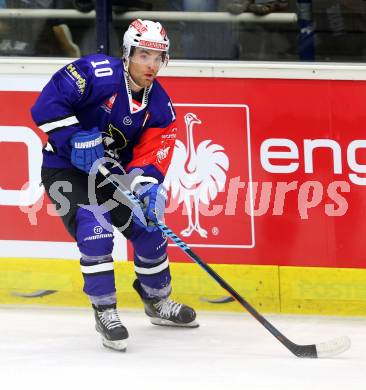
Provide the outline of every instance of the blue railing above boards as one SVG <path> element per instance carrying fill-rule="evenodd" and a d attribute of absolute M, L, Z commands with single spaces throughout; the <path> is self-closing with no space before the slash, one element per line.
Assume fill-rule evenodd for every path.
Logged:
<path fill-rule="evenodd" d="M 347 2 L 322 0 L 315 2 L 311 0 L 290 0 L 286 11 L 272 12 L 262 16 L 247 11 L 237 14 L 221 12 L 223 6 L 216 12 L 166 11 L 160 11 L 154 1 L 153 11 L 144 10 L 119 13 L 114 11 L 111 6 L 111 1 L 95 1 L 97 9 L 86 13 L 73 9 L 38 9 L 32 8 L 22 9 L 0 8 L 0 23 L 22 19 L 33 20 L 62 20 L 74 28 L 77 44 L 81 40 L 83 55 L 95 50 L 116 56 L 119 48 L 110 32 L 114 30 L 108 27 L 113 22 L 113 29 L 118 30 L 118 21 L 127 26 L 128 22 L 137 18 L 158 20 L 167 23 L 176 43 L 172 48 L 172 57 L 178 59 L 209 59 L 213 60 L 226 59 L 235 59 L 255 61 L 287 61 L 365 62 L 366 58 L 363 41 L 366 30 L 366 2 L 353 0 Z M 192 25 L 201 23 L 208 25 L 215 23 L 222 25 L 232 25 L 235 32 L 231 38 L 240 49 L 237 56 L 217 56 L 221 41 L 217 43 L 215 50 L 210 50 L 210 56 L 195 57 L 193 51 L 187 54 L 178 41 L 190 31 Z M 52 50 L 38 50 L 33 56 L 61 56 L 56 47 Z M 0 55 L 17 55 L 5 50 L 11 43 L 7 42 L 1 43 L 0 35 Z M 97 39 L 93 38 L 95 30 L 94 25 L 88 24 L 89 20 L 96 21 Z M 2 36 L 3 41 L 9 41 L 9 32 Z M 88 35 L 83 29 L 88 25 Z M 24 53 L 19 55 L 29 56 L 33 54 Z M 80 25 L 76 22 L 71 20 L 81 20 Z M 112 36 L 113 45 L 109 42 Z M 192 30 L 190 35 L 195 35 Z M 13 30 L 17 30 L 16 25 Z"/>

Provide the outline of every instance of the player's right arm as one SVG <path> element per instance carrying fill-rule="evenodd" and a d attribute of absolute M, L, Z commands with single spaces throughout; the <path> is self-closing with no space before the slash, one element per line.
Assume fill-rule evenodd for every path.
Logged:
<path fill-rule="evenodd" d="M 88 64 L 83 58 L 65 66 L 54 75 L 44 88 L 31 110 L 33 119 L 37 126 L 48 135 L 48 142 L 46 150 L 57 153 L 57 155 L 63 158 L 70 159 L 71 151 L 70 139 L 77 133 L 84 130 L 81 126 L 76 116 L 75 112 L 87 99 L 91 87 L 90 83 L 92 75 L 88 68 Z"/>

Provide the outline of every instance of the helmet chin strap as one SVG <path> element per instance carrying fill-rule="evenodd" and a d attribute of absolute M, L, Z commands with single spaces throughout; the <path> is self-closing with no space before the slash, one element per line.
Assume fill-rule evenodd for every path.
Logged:
<path fill-rule="evenodd" d="M 132 77 L 130 73 L 128 71 L 128 77 L 130 82 L 140 89 L 144 89 L 146 87 L 141 86 L 137 83 L 136 82 Z"/>
<path fill-rule="evenodd" d="M 139 85 L 132 77 L 128 69 L 129 67 L 129 59 L 124 59 L 123 62 L 124 67 L 124 71 L 126 72 L 128 80 L 135 86 L 140 89 L 144 89 L 145 87 Z"/>

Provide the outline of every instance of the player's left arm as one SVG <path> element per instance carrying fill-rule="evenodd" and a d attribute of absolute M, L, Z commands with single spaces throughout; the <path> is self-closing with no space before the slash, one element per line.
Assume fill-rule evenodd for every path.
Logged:
<path fill-rule="evenodd" d="M 150 177 L 156 180 L 152 180 L 160 183 L 163 182 L 165 175 L 169 167 L 171 161 L 175 143 L 176 135 L 176 121 L 169 123 L 166 127 L 153 127 L 146 129 L 135 146 L 133 152 L 133 158 L 127 167 L 127 171 L 130 171 L 135 168 L 139 168 L 142 169 L 144 177 Z"/>
<path fill-rule="evenodd" d="M 171 161 L 172 157 L 177 133 L 176 120 L 176 114 L 171 101 L 164 91 L 160 88 L 154 96 L 155 99 L 150 106 L 150 110 L 148 114 L 149 118 L 147 121 L 147 125 L 137 142 L 134 146 L 133 151 L 132 158 L 126 168 L 127 172 L 139 167 L 142 172 L 143 180 L 158 183 L 162 183 Z"/>
<path fill-rule="evenodd" d="M 165 123 L 161 122 L 161 127 L 150 127 L 146 129 L 135 146 L 133 152 L 133 158 L 126 168 L 127 172 L 131 172 L 134 168 L 139 168 L 142 174 L 134 178 L 131 184 L 131 191 L 135 192 L 138 196 L 147 206 L 146 217 L 154 222 L 161 220 L 166 199 L 166 191 L 162 188 L 162 183 L 171 161 L 174 149 L 177 131 L 174 111 L 170 104 L 170 108 L 169 117 L 165 116 Z"/>

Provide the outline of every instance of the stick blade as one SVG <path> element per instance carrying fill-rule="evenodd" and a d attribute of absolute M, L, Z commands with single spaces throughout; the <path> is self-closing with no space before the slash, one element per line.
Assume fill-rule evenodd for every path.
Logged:
<path fill-rule="evenodd" d="M 329 341 L 317 344 L 316 345 L 317 357 L 320 358 L 326 358 L 330 357 L 335 356 L 346 351 L 347 350 L 351 347 L 351 342 L 350 338 L 346 336 L 343 336 Z"/>

